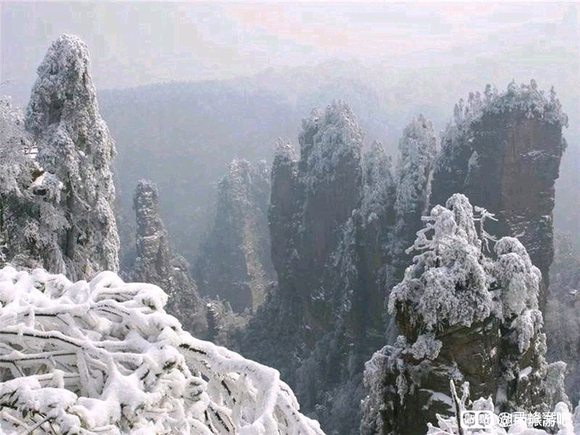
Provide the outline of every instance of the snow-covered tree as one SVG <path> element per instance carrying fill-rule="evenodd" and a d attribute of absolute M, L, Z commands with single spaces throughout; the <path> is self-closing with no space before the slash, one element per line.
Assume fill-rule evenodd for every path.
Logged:
<path fill-rule="evenodd" d="M 481 262 L 482 243 L 477 234 L 472 206 L 464 195 L 457 194 L 448 200 L 447 207 L 435 206 L 426 220 L 428 225 L 418 233 L 412 249 L 424 252 L 414 258 L 414 265 L 406 269 L 404 280 L 392 289 L 389 299 L 389 311 L 397 316 L 401 331 L 419 324 L 431 331 L 440 323 L 447 322 L 451 325 L 458 324 L 470 327 L 472 323 L 483 320 L 490 315 L 492 296 L 488 290 L 489 279 L 485 272 L 486 264 Z M 460 283 L 468 287 L 469 291 L 457 292 L 454 283 Z M 431 240 L 426 235 L 430 232 L 434 232 Z"/>
<path fill-rule="evenodd" d="M 421 114 L 406 126 L 399 144 L 399 158 L 397 168 L 397 186 L 396 211 L 398 219 L 402 219 L 406 215 L 423 213 L 427 211 L 430 188 L 429 184 L 431 171 L 436 152 L 437 140 L 432 123 Z"/>
<path fill-rule="evenodd" d="M 458 412 L 465 411 L 488 411 L 494 414 L 495 410 L 493 397 L 479 398 L 470 403 L 469 396 L 469 383 L 463 383 L 461 398 L 457 394 L 455 385 L 451 381 L 451 398 L 455 407 L 455 416 L 437 415 L 437 425 L 429 423 L 426 435 L 459 435 L 474 432 L 493 435 L 550 435 L 557 428 L 556 435 L 574 435 L 580 428 L 580 408 L 576 407 L 576 413 L 571 413 L 568 404 L 564 402 L 558 402 L 553 409 L 553 413 L 537 414 L 527 413 L 525 421 L 521 420 L 515 421 L 512 414 L 507 414 L 505 420 L 500 422 L 499 416 L 495 414 L 487 429 L 470 429 L 464 425 L 462 433 L 460 429 Z M 537 428 L 542 422 L 550 420 L 549 432 Z M 529 419 L 529 425 L 527 420 L 530 415 L 534 417 L 536 421 Z"/>
<path fill-rule="evenodd" d="M 428 422 L 436 422 L 435 413 L 449 413 L 451 406 L 448 390 L 449 380 L 468 382 L 476 396 L 494 395 L 497 409 L 503 411 L 549 412 L 558 401 L 567 401 L 563 383 L 565 364 L 561 362 L 547 364 L 545 358 L 546 348 L 542 314 L 538 308 L 538 295 L 541 276 L 521 243 L 515 238 L 505 237 L 496 242 L 484 229 L 484 221 L 493 217 L 484 209 L 472 206 L 463 194 L 455 194 L 446 202 L 446 206 L 436 205 L 426 219 L 426 227 L 418 233 L 412 249 L 419 252 L 405 272 L 405 277 L 392 291 L 389 298 L 389 312 L 395 316 L 401 334 L 394 345 L 383 348 L 366 364 L 365 379 L 370 391 L 364 405 L 363 433 L 395 434 L 404 429 L 415 434 L 424 431 Z M 493 243 L 494 256 L 488 251 Z"/>
<path fill-rule="evenodd" d="M 89 53 L 86 45 L 78 37 L 64 34 L 51 45 L 38 69 L 38 74 L 26 112 L 25 127 L 34 139 L 38 152 L 36 159 L 44 171 L 54 175 L 62 185 L 59 204 L 66 217 L 66 227 L 59 235 L 59 243 L 66 266 L 66 275 L 74 279 L 89 278 L 101 270 L 118 270 L 119 241 L 113 210 L 113 203 L 115 193 L 110 165 L 115 153 L 115 147 L 106 125 L 99 113 L 95 89 L 89 70 Z"/>
<path fill-rule="evenodd" d="M 2 248 L 0 255 L 0 262 L 8 262 L 24 266 L 42 266 L 55 272 L 63 272 L 64 264 L 58 243 L 58 233 L 67 225 L 63 213 L 58 206 L 60 196 L 61 184 L 54 175 L 43 170 L 34 160 L 34 143 L 24 129 L 24 118 L 22 113 L 11 105 L 10 99 L 0 97 L 0 244 Z"/>
<path fill-rule="evenodd" d="M 433 173 L 431 204 L 443 204 L 448 197 L 455 193 L 462 193 L 497 216 L 497 222 L 489 227 L 499 236 L 517 236 L 526 248 L 533 262 L 542 273 L 539 301 L 541 308 L 545 307 L 547 295 L 549 271 L 553 258 L 553 232 L 554 184 L 559 175 L 560 160 L 567 145 L 562 132 L 569 122 L 553 89 L 548 93 L 538 89 L 536 81 L 518 86 L 512 81 L 505 92 L 499 94 L 488 87 L 485 92 L 485 99 L 472 94 L 465 104 L 462 100 L 456 107 L 454 119 L 448 126 L 442 137 L 442 148 Z"/>
<path fill-rule="evenodd" d="M 393 174 L 392 161 L 391 157 L 387 154 L 382 143 L 375 141 L 371 145 L 370 149 L 364 154 L 363 163 L 363 181 L 360 210 L 364 217 L 369 223 L 373 222 L 378 225 L 391 232 L 395 221 L 394 210 L 394 206 L 396 199 L 396 182 Z"/>
<path fill-rule="evenodd" d="M 6 267 L 0 270 L 0 414 L 0 431 L 4 434 L 26 433 L 31 434 L 177 434 L 288 434 L 323 435 L 318 423 L 300 414 L 296 397 L 274 369 L 260 365 L 224 348 L 196 339 L 182 329 L 178 321 L 162 310 L 168 296 L 158 287 L 150 284 L 125 283 L 113 272 L 102 272 L 90 281 L 71 282 L 64 275 L 52 275 L 39 268 L 29 273 Z"/>
<path fill-rule="evenodd" d="M 21 113 L 13 107 L 9 98 L 0 96 L 0 243 L 2 247 L 1 258 L 2 262 L 6 262 L 11 247 L 9 226 L 14 207 L 24 195 L 25 185 L 30 183 L 31 176 L 30 172 L 31 162 L 25 155 L 26 137 L 23 126 Z"/>
<path fill-rule="evenodd" d="M 30 144 L 23 126 L 23 115 L 17 108 L 13 107 L 9 97 L 0 96 L 0 187 L 2 196 L 4 197 L 11 194 L 22 195 L 22 187 L 29 179 L 29 175 L 26 170 L 30 165 L 31 159 L 26 157 L 26 152 Z"/>

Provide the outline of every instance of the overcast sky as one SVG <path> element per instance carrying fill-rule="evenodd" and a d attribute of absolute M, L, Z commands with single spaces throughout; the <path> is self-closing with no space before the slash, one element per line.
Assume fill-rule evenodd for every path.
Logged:
<path fill-rule="evenodd" d="M 570 44 L 569 36 L 559 42 L 556 27 L 564 25 L 578 28 L 577 8 L 571 3 L 511 3 L 435 3 L 429 2 L 403 3 L 377 2 L 234 2 L 224 3 L 178 2 L 174 3 L 146 2 L 63 2 L 59 1 L 13 2 L 0 0 L 1 16 L 1 81 L 8 81 L 14 86 L 29 87 L 34 80 L 35 70 L 51 41 L 64 33 L 77 34 L 86 41 L 92 54 L 93 74 L 98 88 L 122 87 L 161 81 L 225 78 L 256 73 L 271 66 L 312 64 L 332 58 L 357 58 L 367 63 L 386 62 L 411 65 L 460 60 L 484 51 L 499 52 L 533 41 L 538 44 Z"/>

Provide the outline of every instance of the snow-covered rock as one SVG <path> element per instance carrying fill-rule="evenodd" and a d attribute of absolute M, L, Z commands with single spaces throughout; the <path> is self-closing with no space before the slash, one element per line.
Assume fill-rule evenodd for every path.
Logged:
<path fill-rule="evenodd" d="M 300 153 L 299 160 L 291 144 L 282 141 L 278 142 L 271 173 L 272 183 L 269 218 L 272 252 L 272 262 L 278 277 L 278 284 L 249 324 L 242 347 L 249 355 L 280 370 L 299 396 L 306 411 L 318 417 L 327 431 L 352 432 L 358 425 L 358 407 L 362 393 L 361 371 L 368 354 L 361 358 L 362 337 L 381 320 L 383 300 L 382 288 L 377 298 L 365 297 L 379 285 L 358 286 L 359 293 L 353 297 L 350 286 L 341 278 L 328 275 L 342 273 L 352 283 L 355 262 L 351 261 L 353 252 L 341 256 L 344 247 L 353 248 L 351 242 L 359 223 L 366 222 L 373 211 L 380 221 L 371 220 L 372 234 L 378 246 L 385 204 L 378 204 L 379 198 L 389 193 L 378 191 L 388 180 L 379 180 L 389 172 L 386 159 L 380 145 L 376 145 L 373 161 L 363 165 L 362 151 L 364 135 L 350 106 L 344 100 L 336 100 L 323 110 L 315 109 L 302 123 L 302 130 L 299 135 Z M 371 306 L 373 321 L 356 323 L 353 319 L 368 315 L 367 306 Z M 366 196 L 363 213 L 356 211 L 361 205 L 362 195 Z M 381 266 L 382 255 L 374 255 L 372 260 Z M 369 353 L 378 346 L 374 345 L 365 351 Z M 345 318 L 351 322 L 347 327 Z"/>
<path fill-rule="evenodd" d="M 152 283 L 161 287 L 169 294 L 169 300 L 165 310 L 179 319 L 184 329 L 192 333 L 200 333 L 203 329 L 203 308 L 194 283 L 189 275 L 189 264 L 181 257 L 175 254 L 170 247 L 168 233 L 160 216 L 159 201 L 159 194 L 156 186 L 153 182 L 146 180 L 140 180 L 135 190 L 133 201 L 137 224 L 136 233 L 136 258 L 130 274 L 131 281 Z"/>
<path fill-rule="evenodd" d="M 99 111 L 95 89 L 90 72 L 90 58 L 87 45 L 76 36 L 63 35 L 52 43 L 37 70 L 37 76 L 26 111 L 25 128 L 31 135 L 38 149 L 36 160 L 44 170 L 51 173 L 63 186 L 56 204 L 66 219 L 65 225 L 52 225 L 48 232 L 58 234 L 58 246 L 51 248 L 60 250 L 66 267 L 52 267 L 52 262 L 45 259 L 46 252 L 31 252 L 32 256 L 37 257 L 47 269 L 56 272 L 64 272 L 73 279 L 89 279 L 102 270 L 119 270 L 119 240 L 113 208 L 115 193 L 111 164 L 116 152 L 115 145 L 108 128 Z M 50 220 L 49 216 L 40 216 L 39 221 Z"/>
<path fill-rule="evenodd" d="M 199 292 L 202 296 L 227 300 L 235 312 L 242 312 L 246 309 L 253 312 L 262 304 L 265 298 L 269 282 L 276 278 L 271 259 L 271 252 L 268 222 L 268 209 L 270 197 L 270 172 L 264 160 L 252 164 L 245 159 L 235 159 L 229 164 L 227 172 L 218 183 L 216 209 L 212 227 L 206 240 L 200 250 L 193 272 L 193 276 L 197 284 Z"/>
<path fill-rule="evenodd" d="M 367 364 L 364 378 L 370 392 L 363 404 L 362 434 L 422 433 L 429 423 L 435 423 L 437 414 L 448 414 L 454 410 L 442 397 L 448 393 L 449 380 L 469 382 L 475 396 L 491 396 L 495 398 L 497 411 L 549 412 L 560 401 L 567 402 L 563 381 L 566 364 L 562 362 L 546 363 L 546 348 L 542 314 L 538 307 L 540 272 L 532 263 L 523 245 L 516 238 L 506 237 L 496 241 L 484 230 L 483 223 L 494 217 L 481 208 L 472 206 L 463 194 L 454 194 L 446 203 L 445 207 L 438 205 L 433 208 L 424 229 L 419 232 L 412 248 L 417 254 L 405 272 L 405 277 L 391 292 L 389 299 L 389 312 L 395 316 L 401 335 L 393 346 L 384 346 Z M 493 243 L 495 257 L 488 248 Z"/>
<path fill-rule="evenodd" d="M 554 184 L 559 175 L 559 168 L 562 155 L 566 147 L 563 130 L 569 123 L 553 88 L 548 93 L 538 89 L 534 80 L 530 84 L 517 86 L 512 81 L 504 93 L 492 92 L 489 85 L 485 92 L 485 99 L 473 93 L 465 104 L 462 99 L 456 107 L 454 119 L 447 127 L 442 136 L 442 147 L 435 166 L 432 185 L 431 205 L 442 204 L 454 193 L 463 193 L 474 203 L 486 208 L 497 216 L 498 222 L 489 226 L 496 235 L 518 237 L 526 249 L 533 263 L 543 274 L 538 301 L 541 309 L 545 307 L 548 284 L 548 271 L 553 259 L 553 232 Z"/>
<path fill-rule="evenodd" d="M 8 266 L 0 270 L 0 432 L 6 434 L 29 433 L 76 434 L 247 434 L 322 434 L 318 423 L 301 415 L 296 398 L 274 369 L 260 365 L 224 348 L 197 339 L 182 330 L 178 321 L 163 311 L 168 296 L 156 285 L 124 282 L 113 272 L 102 272 L 91 281 L 71 282 L 62 275 L 52 275 L 41 269 L 26 272 Z"/>

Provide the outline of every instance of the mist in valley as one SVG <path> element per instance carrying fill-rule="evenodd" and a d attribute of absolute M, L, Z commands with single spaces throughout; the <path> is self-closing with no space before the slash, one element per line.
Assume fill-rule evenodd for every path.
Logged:
<path fill-rule="evenodd" d="M 580 285 L 580 9 L 577 3 L 539 3 L 215 2 L 4 2 L 0 3 L 0 95 L 11 98 L 2 108 L 3 174 L 0 180 L 2 263 L 31 271 L 36 267 L 100 288 L 94 275 L 108 269 L 120 275 L 110 285 L 125 295 L 121 281 L 154 283 L 169 295 L 164 309 L 203 345 L 180 334 L 175 348 L 205 351 L 202 363 L 184 353 L 188 366 L 240 358 L 237 375 L 220 373 L 208 391 L 241 398 L 252 386 L 231 381 L 241 373 L 254 373 L 251 409 L 259 409 L 262 392 L 294 408 L 294 393 L 303 414 L 291 425 L 268 406 L 262 417 L 238 417 L 235 399 L 215 399 L 216 417 L 178 416 L 193 434 L 198 420 L 211 433 L 235 433 L 253 418 L 268 428 L 282 433 L 373 434 L 460 434 L 453 413 L 471 406 L 448 386 L 470 382 L 471 400 L 494 396 L 478 406 L 496 413 L 573 411 L 580 398 L 580 316 L 577 311 Z M 277 372 L 292 390 L 287 398 L 285 383 L 270 391 L 264 386 Z M 123 424 L 123 434 L 150 423 L 144 416 Z M 35 165 L 7 157 L 24 146 Z M 124 312 L 123 322 L 141 325 L 138 314 Z M 245 358 L 217 352 L 211 343 L 229 348 Z M 253 360 L 277 370 L 255 372 Z M 535 426 L 550 431 L 549 421 Z M 201 383 L 213 374 L 201 371 Z M 63 143 L 61 128 L 72 139 Z M 7 268 L 5 280 L 16 280 Z M 0 370 L 0 383 L 10 378 Z"/>

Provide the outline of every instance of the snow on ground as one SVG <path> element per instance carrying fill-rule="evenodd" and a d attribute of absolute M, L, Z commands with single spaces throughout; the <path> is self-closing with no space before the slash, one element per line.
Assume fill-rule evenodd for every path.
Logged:
<path fill-rule="evenodd" d="M 300 414 L 296 397 L 274 369 L 260 365 L 224 348 L 197 339 L 181 329 L 179 322 L 162 310 L 168 297 L 159 287 L 149 284 L 125 283 L 113 272 L 102 272 L 91 281 L 71 282 L 62 275 L 53 275 L 39 269 L 27 273 L 8 266 L 0 270 L 0 433 L 87 434 L 268 434 L 302 434 L 323 435 L 318 423 Z"/>

